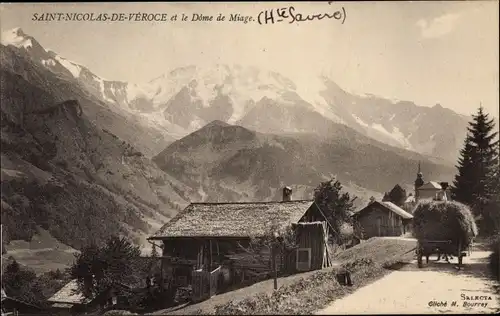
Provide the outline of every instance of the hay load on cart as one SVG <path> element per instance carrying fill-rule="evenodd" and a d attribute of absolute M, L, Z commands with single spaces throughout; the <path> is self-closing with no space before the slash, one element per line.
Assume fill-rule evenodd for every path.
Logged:
<path fill-rule="evenodd" d="M 470 210 L 466 205 L 453 201 L 423 201 L 418 204 L 413 214 L 414 215 L 413 224 L 414 234 L 418 242 L 417 249 L 417 255 L 419 267 L 422 267 L 422 257 L 426 257 L 427 264 L 430 255 L 434 254 L 439 255 L 457 256 L 459 268 L 462 264 L 462 259 L 466 256 L 474 237 L 477 236 L 478 230 L 473 216 Z"/>

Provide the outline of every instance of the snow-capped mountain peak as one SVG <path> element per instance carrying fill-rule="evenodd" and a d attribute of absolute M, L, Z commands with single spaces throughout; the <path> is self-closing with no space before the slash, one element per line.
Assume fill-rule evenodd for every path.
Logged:
<path fill-rule="evenodd" d="M 55 59 L 60 63 L 69 71 L 70 71 L 73 76 L 73 77 L 77 78 L 79 77 L 82 70 L 82 67 L 79 65 L 73 62 L 59 56 L 55 56 Z"/>
<path fill-rule="evenodd" d="M 81 70 L 81 66 L 73 62 L 71 62 L 63 58 L 53 51 L 45 49 L 35 38 L 26 34 L 20 27 L 2 32 L 1 39 L 1 43 L 6 46 L 13 46 L 19 49 L 23 49 L 29 53 L 31 58 L 48 68 L 57 72 L 62 70 L 61 66 L 68 71 L 75 77 L 78 77 Z"/>
<path fill-rule="evenodd" d="M 120 105 L 128 106 L 123 90 L 127 83 L 116 81 L 108 81 L 97 75 L 84 66 L 68 59 L 51 50 L 46 49 L 34 38 L 26 33 L 20 28 L 15 28 L 2 33 L 2 44 L 6 46 L 13 46 L 28 53 L 32 60 L 49 70 L 70 80 L 75 80 L 84 86 L 94 95 L 102 100 L 115 106 Z"/>
<path fill-rule="evenodd" d="M 201 102 L 203 106 L 208 107 L 211 101 L 220 94 L 230 95 L 234 102 L 245 102 L 251 100 L 257 102 L 265 96 L 274 98 L 279 97 L 280 93 L 290 88 L 289 83 L 277 74 L 270 72 L 262 71 L 254 67 L 244 67 L 237 65 L 217 64 L 203 67 L 197 66 L 190 66 L 177 68 L 158 78 L 152 81 L 151 84 L 156 87 L 162 87 L 162 91 L 153 97 L 156 104 L 167 102 L 172 93 L 176 93 L 186 86 L 193 92 L 192 96 Z"/>
<path fill-rule="evenodd" d="M 318 125 L 341 123 L 382 142 L 423 153 L 454 159 L 463 140 L 462 135 L 468 119 L 440 106 L 430 107 L 420 107 L 411 102 L 382 97 L 367 93 L 353 93 L 342 88 L 333 80 L 334 76 L 330 71 L 324 71 L 319 75 L 300 74 L 297 78 L 289 78 L 275 71 L 261 69 L 254 66 L 231 64 L 189 65 L 171 70 L 166 69 L 163 74 L 144 84 L 107 80 L 95 74 L 83 65 L 69 60 L 52 51 L 46 50 L 32 37 L 24 33 L 19 27 L 2 33 L 2 44 L 13 46 L 28 53 L 31 58 L 47 69 L 82 85 L 92 94 L 114 111 L 132 116 L 150 126 L 154 126 L 177 138 L 181 137 L 214 120 L 245 126 L 263 132 L 306 132 L 317 131 Z M 444 121 L 447 126 L 443 128 Z"/>
<path fill-rule="evenodd" d="M 21 28 L 18 27 L 13 29 L 2 32 L 1 37 L 1 44 L 6 45 L 11 45 L 19 48 L 20 47 L 28 48 L 33 46 L 32 39 L 31 37 L 25 34 Z"/>

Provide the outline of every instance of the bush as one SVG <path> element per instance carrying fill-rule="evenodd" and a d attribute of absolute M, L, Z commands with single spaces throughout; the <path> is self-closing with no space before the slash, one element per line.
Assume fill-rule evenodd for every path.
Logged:
<path fill-rule="evenodd" d="M 339 241 L 341 245 L 350 244 L 352 243 L 355 237 L 354 226 L 354 225 L 347 223 L 343 223 L 340 227 L 338 241 Z"/>
<path fill-rule="evenodd" d="M 492 252 L 489 257 L 489 267 L 491 272 L 493 276 L 495 276 L 497 280 L 500 280 L 499 262 L 500 242 L 500 233 L 497 233 L 497 235 L 493 237 L 489 243 L 490 248 Z"/>
<path fill-rule="evenodd" d="M 468 246 L 472 237 L 477 236 L 478 232 L 477 226 L 471 211 L 466 205 L 454 201 L 450 202 L 446 201 L 425 201 L 419 203 L 414 211 L 413 228 L 415 237 L 419 240 L 425 239 L 436 240 L 450 240 L 455 243 L 462 241 L 464 247 Z"/>

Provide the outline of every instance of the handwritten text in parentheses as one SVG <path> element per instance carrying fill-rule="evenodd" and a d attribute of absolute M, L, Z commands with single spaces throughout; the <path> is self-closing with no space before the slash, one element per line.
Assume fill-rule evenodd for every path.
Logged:
<path fill-rule="evenodd" d="M 300 22 L 328 19 L 334 19 L 340 21 L 344 25 L 346 18 L 346 11 L 344 7 L 332 13 L 328 13 L 308 14 L 306 15 L 296 11 L 295 7 L 291 6 L 290 7 L 280 8 L 271 9 L 262 11 L 258 14 L 257 22 L 261 25 L 273 24 L 283 22 L 287 22 L 290 24 Z"/>

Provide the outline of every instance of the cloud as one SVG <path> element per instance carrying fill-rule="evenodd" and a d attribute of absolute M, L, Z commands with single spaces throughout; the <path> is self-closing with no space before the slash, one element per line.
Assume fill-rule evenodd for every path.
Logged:
<path fill-rule="evenodd" d="M 430 21 L 424 19 L 420 19 L 416 24 L 420 29 L 422 38 L 436 38 L 441 37 L 451 32 L 455 26 L 457 22 L 461 15 L 454 13 L 449 13 L 435 18 Z"/>

